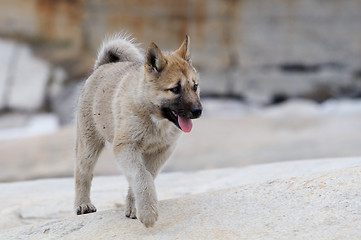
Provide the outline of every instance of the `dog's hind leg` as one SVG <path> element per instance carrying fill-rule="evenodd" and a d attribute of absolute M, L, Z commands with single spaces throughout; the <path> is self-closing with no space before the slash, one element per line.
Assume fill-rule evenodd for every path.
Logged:
<path fill-rule="evenodd" d="M 99 137 L 95 134 L 89 134 L 89 128 L 86 134 L 81 134 L 78 128 L 76 143 L 76 157 L 75 180 L 75 197 L 74 210 L 78 215 L 87 213 L 96 212 L 95 206 L 91 203 L 90 198 L 90 194 L 91 182 L 93 177 L 93 173 L 94 167 L 98 159 L 99 155 L 104 147 L 104 140 Z"/>

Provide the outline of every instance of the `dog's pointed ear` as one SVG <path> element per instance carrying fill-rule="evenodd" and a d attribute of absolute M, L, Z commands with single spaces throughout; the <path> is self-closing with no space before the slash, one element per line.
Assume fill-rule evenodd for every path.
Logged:
<path fill-rule="evenodd" d="M 191 61 L 190 56 L 190 38 L 187 34 L 185 38 L 185 39 L 179 49 L 177 49 L 174 53 L 176 54 L 188 62 L 190 62 Z"/>
<path fill-rule="evenodd" d="M 145 59 L 146 67 L 147 67 L 149 71 L 159 73 L 163 70 L 167 63 L 167 61 L 163 55 L 161 51 L 156 44 L 152 42 L 149 46 L 145 55 Z"/>

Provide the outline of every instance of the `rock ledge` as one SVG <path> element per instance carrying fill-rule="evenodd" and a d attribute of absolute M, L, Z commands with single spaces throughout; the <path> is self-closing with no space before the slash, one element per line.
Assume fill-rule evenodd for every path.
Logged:
<path fill-rule="evenodd" d="M 29 226 L 22 226 L 0 230 L 0 239 L 244 239 L 361 239 L 361 197 L 359 192 L 361 188 L 361 159 L 353 159 L 338 159 L 317 161 L 305 162 L 308 167 L 295 177 L 289 177 L 292 173 L 297 174 L 296 170 L 290 171 L 298 162 L 289 162 L 282 165 L 289 175 L 280 173 L 280 177 L 271 176 L 265 177 L 259 175 L 264 181 L 235 186 L 236 174 L 241 169 L 231 169 L 207 171 L 195 173 L 178 173 L 161 175 L 160 179 L 163 183 L 157 186 L 161 201 L 159 219 L 154 228 L 147 229 L 136 220 L 131 220 L 124 217 L 122 205 L 115 208 L 107 192 L 111 190 L 119 195 L 118 189 L 99 188 L 99 182 L 107 182 L 113 186 L 114 177 L 103 178 L 94 183 L 94 201 L 100 211 L 96 213 L 82 216 L 71 216 L 69 211 L 65 212 L 59 211 L 65 199 L 66 204 L 71 204 L 71 186 L 67 191 L 60 189 L 58 195 L 47 196 L 45 188 L 52 184 L 57 187 L 61 183 L 67 185 L 71 183 L 71 179 L 34 181 L 30 182 L 1 184 L 0 188 L 3 193 L 14 188 L 17 183 L 34 187 L 44 185 L 43 189 L 39 188 L 37 192 L 43 192 L 43 196 L 30 196 L 33 207 L 37 209 L 36 213 L 29 210 L 27 216 L 25 210 L 21 211 L 23 219 L 32 218 L 37 214 L 39 219 L 46 211 L 43 220 L 49 215 L 49 209 L 41 211 L 42 207 L 37 204 L 37 199 L 46 198 L 53 201 L 52 206 L 57 205 L 58 209 L 53 209 L 54 219 L 62 215 L 63 218 Z M 333 170 L 322 171 L 321 167 L 322 163 L 342 162 L 346 164 L 333 165 Z M 126 192 L 125 180 L 121 178 L 118 184 L 123 185 Z M 201 177 L 209 182 L 201 184 L 197 177 Z M 204 192 L 186 196 L 187 192 L 187 188 L 189 193 Z M 99 200 L 99 194 L 103 194 L 103 202 Z M 268 168 L 271 172 L 273 164 L 268 164 Z M 260 166 L 263 172 L 267 165 Z M 222 184 L 217 186 L 217 177 Z M 312 173 L 305 173 L 309 167 Z M 1 212 L 4 220 L 4 214 L 6 209 Z M 169 189 L 172 183 L 175 189 Z M 167 178 L 170 184 L 164 183 Z M 276 168 L 282 168 L 279 163 Z M 314 165 L 316 170 L 311 170 Z"/>

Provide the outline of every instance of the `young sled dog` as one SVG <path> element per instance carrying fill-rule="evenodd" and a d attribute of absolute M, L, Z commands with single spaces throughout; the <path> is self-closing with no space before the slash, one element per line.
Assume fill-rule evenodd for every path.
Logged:
<path fill-rule="evenodd" d="M 164 53 L 152 42 L 146 52 L 144 58 L 137 46 L 125 38 L 117 36 L 103 43 L 97 58 L 92 75 L 87 80 L 79 100 L 77 114 L 76 155 L 75 183 L 76 189 L 74 210 L 78 215 L 95 212 L 97 208 L 90 202 L 90 190 L 94 167 L 98 157 L 104 146 L 106 141 L 112 143 L 114 153 L 129 183 L 129 187 L 126 202 L 125 215 L 129 218 L 138 218 L 146 227 L 153 226 L 158 217 L 157 197 L 155 189 L 154 180 L 162 166 L 173 151 L 177 139 L 182 132 L 190 132 L 192 128 L 192 120 L 201 116 L 202 108 L 199 97 L 198 76 L 192 64 L 190 57 L 190 40 L 187 35 L 179 49 L 171 53 Z"/>

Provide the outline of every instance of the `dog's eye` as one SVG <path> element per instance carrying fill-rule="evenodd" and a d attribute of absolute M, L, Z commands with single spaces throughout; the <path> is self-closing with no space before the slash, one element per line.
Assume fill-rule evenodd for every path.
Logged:
<path fill-rule="evenodd" d="M 175 94 L 179 94 L 180 92 L 180 87 L 179 86 L 175 87 L 168 90 Z"/>
<path fill-rule="evenodd" d="M 193 89 L 195 91 L 197 91 L 198 87 L 198 84 L 194 84 Z"/>

